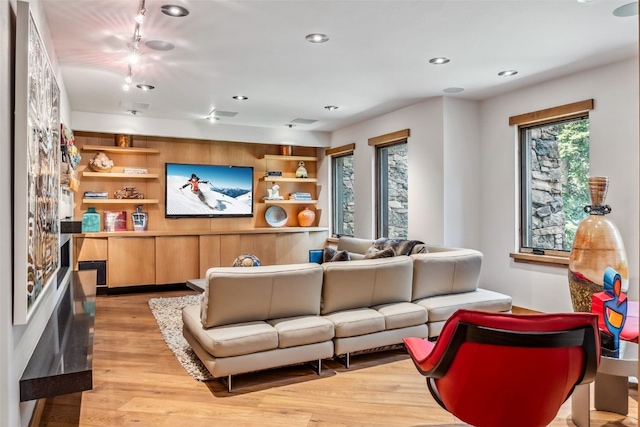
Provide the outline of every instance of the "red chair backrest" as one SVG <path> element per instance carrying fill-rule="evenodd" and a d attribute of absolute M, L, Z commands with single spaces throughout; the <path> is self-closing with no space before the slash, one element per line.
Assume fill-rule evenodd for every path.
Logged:
<path fill-rule="evenodd" d="M 597 316 L 590 313 L 575 313 L 520 315 L 460 310 L 452 316 L 444 327 L 429 357 L 437 361 L 427 376 L 432 378 L 430 388 L 434 395 L 447 410 L 462 420 L 476 426 L 546 426 L 554 419 L 560 407 L 572 393 L 575 385 L 593 381 L 599 363 L 600 347 Z"/>

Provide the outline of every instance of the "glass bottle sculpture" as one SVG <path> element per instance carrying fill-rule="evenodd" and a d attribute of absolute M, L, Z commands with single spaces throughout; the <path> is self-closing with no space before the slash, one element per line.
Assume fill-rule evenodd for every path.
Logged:
<path fill-rule="evenodd" d="M 569 259 L 568 279 L 573 308 L 577 312 L 591 312 L 592 294 L 604 291 L 603 279 L 605 270 L 610 266 L 620 274 L 622 281 L 622 289 L 625 293 L 628 288 L 628 263 L 623 241 L 619 231 L 614 223 L 604 216 L 611 212 L 611 207 L 604 204 L 608 188 L 608 177 L 589 177 L 591 205 L 585 206 L 584 210 L 590 215 L 581 221 L 577 229 Z"/>

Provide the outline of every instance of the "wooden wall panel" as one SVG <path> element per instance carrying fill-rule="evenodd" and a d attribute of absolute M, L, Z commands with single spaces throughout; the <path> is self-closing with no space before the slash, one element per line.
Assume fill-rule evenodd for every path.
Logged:
<path fill-rule="evenodd" d="M 144 167 L 151 173 L 157 173 L 160 178 L 151 180 L 111 179 L 107 180 L 96 177 L 84 177 L 79 173 L 80 189 L 75 200 L 74 216 L 79 217 L 88 207 L 81 204 L 83 191 L 106 191 L 110 193 L 127 185 L 134 185 L 140 191 L 144 193 L 146 198 L 160 200 L 157 205 L 150 204 L 143 207 L 148 213 L 148 229 L 164 231 L 191 231 L 195 230 L 212 231 L 249 230 L 268 226 L 264 218 L 264 213 L 269 206 L 260 201 L 267 193 L 267 183 L 260 180 L 267 168 L 275 168 L 262 157 L 266 154 L 280 154 L 280 146 L 256 143 L 245 143 L 221 141 L 212 141 L 144 136 L 133 136 L 133 147 L 151 148 L 159 150 L 160 154 L 136 155 L 114 153 L 108 155 L 114 161 L 116 166 Z M 166 162 L 189 163 L 229 164 L 254 167 L 254 216 L 250 218 L 230 218 L 168 219 L 164 217 L 165 213 L 164 199 L 165 189 L 164 171 Z M 83 155 L 78 171 L 82 172 L 96 152 L 82 152 L 84 145 L 115 146 L 114 135 L 77 131 L 75 135 L 75 143 Z M 315 189 L 308 184 L 283 183 L 281 193 L 285 195 L 294 191 L 311 191 Z M 289 216 L 288 226 L 297 226 L 297 212 L 304 207 L 300 205 L 283 205 Z M 283 169 L 284 175 L 293 176 L 298 165 L 291 161 L 275 161 L 277 168 Z M 318 149 L 314 147 L 293 147 L 293 154 L 299 156 L 318 156 Z M 126 210 L 128 218 L 135 210 L 135 203 L 113 206 L 114 210 Z M 310 177 L 316 177 L 317 162 L 309 162 L 307 169 Z M 106 205 L 99 205 L 98 212 L 104 211 Z M 319 211 L 316 216 L 316 225 L 320 219 Z M 129 230 L 133 228 L 129 219 Z"/>
<path fill-rule="evenodd" d="M 74 240 L 74 251 L 75 253 L 74 258 L 75 262 L 81 261 L 106 260 L 108 256 L 107 245 L 107 239 L 101 238 L 91 238 L 79 237 Z"/>
<path fill-rule="evenodd" d="M 156 284 L 166 284 L 181 283 L 191 279 L 200 278 L 199 236 L 157 236 L 155 241 L 156 277 Z"/>
<path fill-rule="evenodd" d="M 108 239 L 108 256 L 107 269 L 108 284 L 109 288 L 127 286 L 155 284 L 155 238 L 151 237 L 114 237 Z"/>
<path fill-rule="evenodd" d="M 219 267 L 221 264 L 221 235 L 204 235 L 199 237 L 199 278 L 204 278 L 208 268 L 213 267 Z"/>

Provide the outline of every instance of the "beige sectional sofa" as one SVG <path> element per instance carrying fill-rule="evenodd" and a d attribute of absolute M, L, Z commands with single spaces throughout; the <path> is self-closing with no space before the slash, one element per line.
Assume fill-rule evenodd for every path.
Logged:
<path fill-rule="evenodd" d="M 507 312 L 511 310 L 511 297 L 477 287 L 483 254 L 474 250 L 417 245 L 410 254 L 378 259 L 364 259 L 364 254 L 373 241 L 343 237 L 338 240 L 337 249 L 349 251 L 352 261 L 266 266 L 244 268 L 218 267 L 207 270 L 205 289 L 201 304 L 183 309 L 183 334 L 196 353 L 215 378 L 227 378 L 230 391 L 232 375 L 304 362 L 316 362 L 320 373 L 322 359 L 338 356 L 349 367 L 349 354 L 402 343 L 402 338 L 411 337 L 436 338 L 446 319 L 459 308 L 465 308 Z"/>
<path fill-rule="evenodd" d="M 428 314 L 427 324 L 429 328 L 428 337 L 432 339 L 437 337 L 447 319 L 459 308 L 483 310 L 493 312 L 510 312 L 512 307 L 512 297 L 496 292 L 480 288 L 478 284 L 483 256 L 481 252 L 471 249 L 437 246 L 424 244 L 415 246 L 410 255 L 413 261 L 412 294 L 411 301 L 425 308 Z M 336 247 L 338 251 L 347 250 L 352 260 L 363 259 L 367 250 L 373 245 L 373 240 L 344 236 L 339 238 Z"/>
<path fill-rule="evenodd" d="M 320 310 L 323 270 L 319 264 L 295 264 L 244 268 L 232 267 L 210 268 L 205 276 L 207 281 L 201 304 L 185 307 L 182 314 L 183 324 L 183 335 L 209 371 L 216 378 L 227 378 L 227 388 L 232 389 L 232 375 L 293 364 L 316 361 L 318 373 L 321 369 L 321 359 L 333 357 L 334 326 L 331 321 L 320 316 Z"/>

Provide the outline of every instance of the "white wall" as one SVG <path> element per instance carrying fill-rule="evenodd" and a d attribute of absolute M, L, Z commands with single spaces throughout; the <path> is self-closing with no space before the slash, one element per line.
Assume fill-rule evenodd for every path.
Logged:
<path fill-rule="evenodd" d="M 15 41 L 15 25 L 17 6 L 16 0 L 0 0 L 0 93 L 6 94 L 0 98 L 0 295 L 6 296 L 0 299 L 0 425 L 9 427 L 18 426 L 27 426 L 31 418 L 35 402 L 19 403 L 19 380 L 49 317 L 64 287 L 55 290 L 50 285 L 42 297 L 42 301 L 28 324 L 19 326 L 12 326 L 12 298 L 6 297 L 13 295 L 12 268 L 11 224 L 12 208 L 11 191 L 12 185 L 11 172 L 13 136 L 11 130 L 13 126 L 14 94 L 12 77 L 15 64 L 12 52 Z M 44 16 L 37 1 L 31 1 L 32 14 L 47 48 L 52 63 L 57 74 L 56 62 Z M 70 117 L 69 105 L 63 82 L 58 80 L 61 91 L 61 113 L 64 120 Z"/>
<path fill-rule="evenodd" d="M 435 244 L 476 248 L 479 244 L 478 221 L 477 209 L 480 185 L 477 179 L 479 143 L 478 126 L 478 102 L 437 97 L 334 132 L 331 138 L 332 148 L 355 142 L 355 235 L 359 237 L 375 237 L 375 181 L 374 148 L 368 146 L 368 139 L 377 136 L 404 129 L 410 129 L 408 178 L 409 200 L 409 237 Z M 328 174 L 326 162 L 321 168 Z M 323 207 L 329 212 L 328 203 Z"/>
<path fill-rule="evenodd" d="M 614 209 L 608 218 L 617 224 L 624 241 L 629 262 L 630 285 L 629 297 L 638 300 L 639 221 L 638 210 L 639 191 L 638 176 L 639 162 L 638 139 L 638 57 L 629 60 L 587 71 L 506 94 L 482 102 L 480 110 L 481 145 L 479 180 L 482 184 L 482 194 L 479 209 L 481 220 L 481 249 L 484 254 L 481 282 L 482 286 L 512 295 L 515 305 L 548 312 L 571 310 L 566 268 L 545 267 L 513 262 L 507 255 L 517 249 L 518 203 L 517 189 L 518 175 L 518 155 L 516 128 L 508 126 L 508 117 L 515 115 L 593 98 L 596 106 L 590 113 L 590 174 L 609 176 L 610 184 L 606 202 Z"/>

